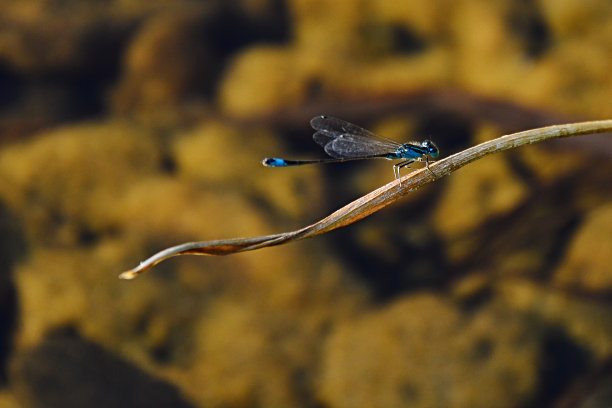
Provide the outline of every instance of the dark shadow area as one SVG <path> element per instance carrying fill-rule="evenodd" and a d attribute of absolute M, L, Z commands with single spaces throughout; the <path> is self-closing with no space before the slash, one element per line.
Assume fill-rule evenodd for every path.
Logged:
<path fill-rule="evenodd" d="M 504 265 L 504 261 L 511 258 L 516 254 L 537 252 L 538 261 L 526 266 L 520 273 L 542 282 L 547 282 L 567 253 L 576 231 L 581 226 L 581 217 L 584 211 L 609 202 L 612 197 L 609 187 L 609 169 L 604 165 L 596 167 L 586 163 L 583 168 L 577 170 L 573 173 L 561 178 L 553 185 L 533 184 L 530 190 L 530 197 L 524 200 L 523 204 L 506 214 L 490 218 L 477 229 L 457 239 L 472 241 L 473 253 L 466 256 L 464 260 L 454 265 L 447 276 L 447 282 L 450 286 L 457 278 L 474 270 L 497 270 Z M 585 202 L 589 202 L 589 208 L 581 208 Z M 581 182 L 589 179 L 589 183 Z M 575 186 L 569 190 L 567 186 Z"/>
<path fill-rule="evenodd" d="M 291 38 L 291 26 L 289 11 L 285 2 L 276 0 L 269 3 L 265 10 L 257 15 L 249 15 L 233 3 L 229 2 L 217 2 L 210 12 L 204 14 L 194 27 L 193 34 L 195 41 L 203 47 L 201 51 L 207 54 L 202 62 L 206 64 L 206 69 L 209 73 L 201 85 L 204 95 L 208 97 L 214 96 L 222 74 L 228 61 L 239 51 L 254 44 L 287 44 Z"/>
<path fill-rule="evenodd" d="M 609 357 L 602 362 L 597 364 L 588 372 L 581 377 L 577 379 L 557 401 L 550 406 L 553 408 L 606 408 L 612 406 L 612 357 Z"/>
<path fill-rule="evenodd" d="M 27 248 L 25 236 L 14 215 L 10 213 L 3 203 L 0 202 L 0 386 L 6 385 L 7 379 L 7 363 L 13 348 L 13 338 L 17 323 L 19 311 L 18 308 L 17 293 L 13 279 L 12 271 L 16 263 L 25 255 Z"/>
<path fill-rule="evenodd" d="M 372 291 L 374 299 L 383 302 L 388 301 L 404 293 L 418 290 L 424 287 L 444 287 L 447 270 L 443 245 L 432 229 L 429 219 L 440 194 L 443 190 L 444 181 L 440 180 L 408 203 L 395 205 L 374 217 L 368 218 L 348 228 L 333 231 L 325 237 L 351 271 L 366 282 Z M 413 138 L 417 140 L 432 139 L 443 149 L 444 156 L 469 145 L 473 130 L 473 123 L 459 115 L 444 111 L 432 111 L 419 118 Z M 325 172 L 329 175 L 326 189 L 332 203 L 348 202 L 356 196 L 355 191 L 349 191 L 350 185 L 338 181 L 350 176 L 350 172 L 355 170 L 349 163 L 336 166 L 326 166 Z M 391 162 L 389 162 L 389 181 L 392 180 Z"/>
<path fill-rule="evenodd" d="M 472 139 L 476 127 L 473 120 L 460 113 L 457 113 L 450 110 L 441 109 L 439 110 L 434 109 L 423 112 L 419 117 L 414 137 L 419 140 L 424 139 L 431 139 L 437 144 L 441 151 L 441 157 L 445 157 L 451 155 L 456 152 L 464 150 L 472 145 Z"/>
<path fill-rule="evenodd" d="M 112 84 L 116 83 L 120 70 L 120 64 L 132 27 L 128 25 L 112 24 L 102 18 L 97 23 L 90 26 L 77 36 L 69 37 L 73 40 L 74 56 L 54 61 L 52 57 L 55 53 L 60 54 L 64 51 L 61 47 L 66 38 L 61 37 L 57 43 L 49 42 L 46 28 L 37 25 L 16 27 L 10 32 L 12 36 L 19 37 L 16 41 L 22 50 L 9 50 L 6 54 L 13 55 L 21 52 L 25 55 L 36 55 L 26 68 L 10 66 L 15 61 L 0 61 L 0 85 L 3 90 L 0 102 L 0 115 L 21 118 L 45 118 L 53 122 L 79 119 L 99 115 L 105 111 L 107 93 Z M 47 19 L 53 23 L 62 17 L 62 9 L 47 12 Z M 70 30 L 76 31 L 73 22 L 66 22 Z M 11 106 L 11 110 L 3 112 L 1 108 L 5 105 Z M 53 47 L 46 47 L 38 42 L 53 44 Z M 5 102 L 10 97 L 10 104 Z"/>
<path fill-rule="evenodd" d="M 537 59 L 547 52 L 550 48 L 553 42 L 552 33 L 539 6 L 538 2 L 531 0 L 520 0 L 512 3 L 513 5 L 507 18 L 507 23 L 512 34 L 519 39 L 524 48 L 526 57 L 533 59 Z"/>
<path fill-rule="evenodd" d="M 25 406 L 36 408 L 53 408 L 140 407 L 168 407 L 185 408 L 192 407 L 180 394 L 175 387 L 144 372 L 94 343 L 80 337 L 73 330 L 67 329 L 50 334 L 40 345 L 16 357 L 11 374 L 11 381 L 15 388 L 18 400 Z"/>
<path fill-rule="evenodd" d="M 427 200 L 435 201 L 436 190 L 432 190 L 424 200 L 409 206 L 405 205 L 388 210 L 374 218 L 364 220 L 350 228 L 340 229 L 327 234 L 325 238 L 335 250 L 349 271 L 367 283 L 375 300 L 381 302 L 390 301 L 400 295 L 427 287 L 437 287 L 444 278 L 445 264 L 442 244 L 435 236 L 427 220 Z"/>
<path fill-rule="evenodd" d="M 428 45 L 425 39 L 409 27 L 403 24 L 393 24 L 389 22 L 379 22 L 373 21 L 362 25 L 359 30 L 359 36 L 363 42 L 366 50 L 375 55 L 385 56 L 386 55 L 392 56 L 417 54 L 426 50 Z"/>
<path fill-rule="evenodd" d="M 582 375 L 592 365 L 593 357 L 589 351 L 579 345 L 562 330 L 558 328 L 549 328 L 547 332 L 544 336 L 544 341 L 542 347 L 542 352 L 538 366 L 539 385 L 536 388 L 538 391 L 534 398 L 525 405 L 524 408 L 531 408 L 551 406 L 552 403 L 558 399 L 559 395 L 563 395 L 571 383 Z"/>
<path fill-rule="evenodd" d="M 14 102 L 19 96 L 19 91 L 22 86 L 22 82 L 9 68 L 5 63 L 0 63 L 0 89 L 3 89 L 0 93 L 0 115 L 6 115 L 5 109 L 12 110 Z"/>

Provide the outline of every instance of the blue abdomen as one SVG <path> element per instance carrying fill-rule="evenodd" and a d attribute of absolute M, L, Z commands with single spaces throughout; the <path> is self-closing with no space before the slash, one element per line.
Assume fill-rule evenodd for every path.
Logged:
<path fill-rule="evenodd" d="M 278 167 L 285 167 L 288 165 L 284 159 L 274 158 L 265 158 L 262 162 L 263 166 Z"/>

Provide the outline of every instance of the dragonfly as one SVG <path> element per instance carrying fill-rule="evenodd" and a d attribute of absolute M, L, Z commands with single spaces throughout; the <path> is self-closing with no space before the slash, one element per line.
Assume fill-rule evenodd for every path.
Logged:
<path fill-rule="evenodd" d="M 353 160 L 381 158 L 392 160 L 403 160 L 393 165 L 395 179 L 400 179 L 401 187 L 400 169 L 408 166 L 416 161 L 424 161 L 427 170 L 435 176 L 429 168 L 429 162 L 434 161 L 439 155 L 439 149 L 433 141 L 413 142 L 400 143 L 376 134 L 349 122 L 331 116 L 319 115 L 311 119 L 310 124 L 315 131 L 313 138 L 331 158 L 308 160 L 290 160 L 279 158 L 263 158 L 262 165 L 270 167 L 283 167 L 309 164 L 343 162 Z"/>

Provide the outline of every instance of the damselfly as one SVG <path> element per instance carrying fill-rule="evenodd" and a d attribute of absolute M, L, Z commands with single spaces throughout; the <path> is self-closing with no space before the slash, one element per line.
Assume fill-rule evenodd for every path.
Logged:
<path fill-rule="evenodd" d="M 289 160 L 278 158 L 265 158 L 262 162 L 264 166 L 277 167 L 295 166 L 306 164 L 341 162 L 352 160 L 379 158 L 390 159 L 405 159 L 393 166 L 394 175 L 396 179 L 400 179 L 400 169 L 407 166 L 416 161 L 424 161 L 428 170 L 435 175 L 429 168 L 429 161 L 436 159 L 439 155 L 439 149 L 432 141 L 426 140 L 421 143 L 415 142 L 399 143 L 393 140 L 382 137 L 358 126 L 337 118 L 321 115 L 313 118 L 310 123 L 315 132 L 313 136 L 314 141 L 323 147 L 325 152 L 333 158 L 309 160 Z"/>

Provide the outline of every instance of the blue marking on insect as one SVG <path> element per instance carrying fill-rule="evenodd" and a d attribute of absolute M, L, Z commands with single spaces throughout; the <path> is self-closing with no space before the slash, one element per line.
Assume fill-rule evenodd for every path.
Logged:
<path fill-rule="evenodd" d="M 310 123 L 315 131 L 313 137 L 314 141 L 323 147 L 325 151 L 332 158 L 309 160 L 289 160 L 277 158 L 265 158 L 262 162 L 263 166 L 276 167 L 283 167 L 307 164 L 339 162 L 364 159 L 381 158 L 392 160 L 404 159 L 392 167 L 396 179 L 400 179 L 400 169 L 407 166 L 416 161 L 424 161 L 429 172 L 436 176 L 429 168 L 429 162 L 435 160 L 439 155 L 439 150 L 435 143 L 429 140 L 421 142 L 409 142 L 401 144 L 393 140 L 382 137 L 358 126 L 342 120 L 328 116 L 321 115 L 313 118 Z"/>
<path fill-rule="evenodd" d="M 265 158 L 262 162 L 263 166 L 276 167 L 284 167 L 288 166 L 287 162 L 283 159 L 277 158 Z"/>

